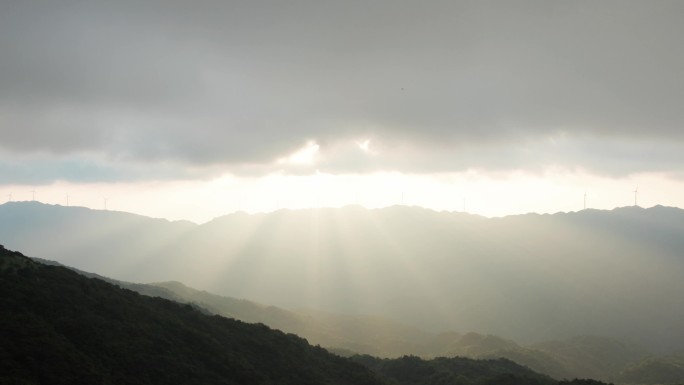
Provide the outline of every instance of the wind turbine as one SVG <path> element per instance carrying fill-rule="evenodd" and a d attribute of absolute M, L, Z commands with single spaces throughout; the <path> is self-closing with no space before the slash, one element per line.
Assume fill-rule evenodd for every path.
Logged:
<path fill-rule="evenodd" d="M 634 206 L 635 206 L 639 205 L 637 203 L 638 185 L 637 184 L 637 186 L 633 192 L 634 192 Z"/>
<path fill-rule="evenodd" d="M 67 192 L 66 197 L 66 206 L 69 207 L 69 195 Z"/>
<path fill-rule="evenodd" d="M 107 210 L 107 202 L 109 198 L 105 197 L 103 197 L 104 203 L 104 210 Z"/>
<path fill-rule="evenodd" d="M 35 191 L 36 191 L 34 188 L 32 191 L 31 189 L 32 195 L 32 201 L 35 201 Z"/>
<path fill-rule="evenodd" d="M 584 202 L 583 209 L 587 210 L 586 209 L 586 200 L 587 194 L 585 191 L 584 196 Z"/>
<path fill-rule="evenodd" d="M 12 193 L 10 193 L 6 196 L 8 196 L 8 202 L 12 202 Z"/>

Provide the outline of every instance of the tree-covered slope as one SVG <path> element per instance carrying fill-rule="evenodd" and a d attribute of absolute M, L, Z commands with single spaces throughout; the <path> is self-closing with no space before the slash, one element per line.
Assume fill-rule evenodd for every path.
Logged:
<path fill-rule="evenodd" d="M 623 341 L 604 337 L 592 336 L 577 336 L 566 340 L 554 341 L 549 341 L 531 346 L 531 349 L 544 353 L 561 363 L 566 370 L 573 375 L 584 378 L 591 378 L 605 380 L 609 380 L 626 367 L 648 356 L 647 351 L 637 345 Z"/>
<path fill-rule="evenodd" d="M 231 317 L 248 322 L 259 322 L 274 328 L 302 336 L 312 343 L 318 344 L 350 357 L 354 353 L 386 358 L 414 355 L 424 358 L 445 357 L 459 357 L 493 359 L 505 358 L 557 379 L 588 378 L 610 380 L 628 365 L 648 356 L 648 352 L 639 346 L 611 338 L 595 336 L 580 336 L 525 346 L 504 338 L 472 332 L 461 334 L 456 332 L 430 333 L 386 318 L 355 316 L 286 310 L 278 307 L 261 305 L 250 301 L 221 296 L 193 289 L 178 282 L 165 282 L 147 285 L 120 283 L 126 287 L 144 294 L 165 296 L 170 299 L 196 304 L 213 313 Z"/>
<path fill-rule="evenodd" d="M 295 311 L 260 304 L 251 301 L 218 295 L 194 289 L 179 282 L 166 282 L 150 284 L 139 284 L 121 281 L 67 267 L 87 277 L 100 279 L 147 296 L 158 297 L 192 305 L 207 313 L 220 315 L 250 323 L 262 323 L 272 328 L 303 337 L 312 344 L 319 345 L 339 355 L 350 357 L 358 354 L 389 358 L 413 355 L 424 358 L 447 357 L 463 357 L 481 359 L 493 359 L 504 358 L 556 379 L 587 378 L 609 380 L 616 377 L 622 370 L 648 356 L 648 352 L 635 345 L 609 338 L 594 336 L 578 336 L 564 340 L 548 341 L 530 346 L 524 346 L 500 337 L 471 332 L 464 334 L 449 332 L 434 334 L 381 317 L 359 315 L 355 316 L 299 310 Z M 57 262 L 35 258 L 31 258 L 42 263 L 55 266 L 64 266 Z"/>
<path fill-rule="evenodd" d="M 331 354 L 319 347 L 313 347 L 299 337 L 272 330 L 263 325 L 246 323 L 218 316 L 208 316 L 189 306 L 158 298 L 146 297 L 99 280 L 87 278 L 63 267 L 43 265 L 0 247 L 0 383 L 25 384 L 317 384 L 383 384 L 369 370 L 348 360 Z"/>
<path fill-rule="evenodd" d="M 451 358 L 438 358 L 431 360 L 424 360 L 414 356 L 407 356 L 397 359 L 380 359 L 369 356 L 355 356 L 354 360 L 365 365 L 380 375 L 394 381 L 400 385 L 510 385 L 518 384 L 537 385 L 546 385 L 557 384 L 551 378 L 534 372 L 527 368 L 505 359 L 487 360 L 477 360 L 459 357 Z"/>
<path fill-rule="evenodd" d="M 554 384 L 553 380 L 507 360 L 476 360 L 459 358 L 426 360 L 410 357 L 391 360 L 360 356 L 352 360 L 331 354 L 322 348 L 310 346 L 303 338 L 271 329 L 261 324 L 250 324 L 220 316 L 207 315 L 202 309 L 160 298 L 145 296 L 97 278 L 90 278 L 61 266 L 42 264 L 0 245 L 0 383 L 17 384 L 274 384 L 386 385 L 423 384 Z"/>
<path fill-rule="evenodd" d="M 616 382 L 627 384 L 684 384 L 684 354 L 682 355 L 673 355 L 648 358 L 633 364 L 624 369 L 616 378 Z"/>
<path fill-rule="evenodd" d="M 273 328 L 304 337 L 311 343 L 331 348 L 342 349 L 364 354 L 385 357 L 395 357 L 407 354 L 422 354 L 424 342 L 431 338 L 432 334 L 384 317 L 358 315 L 354 316 L 322 312 L 313 310 L 291 310 L 259 304 L 251 301 L 213 294 L 191 288 L 179 282 L 163 282 L 146 285 L 140 285 L 121 283 L 134 290 L 146 295 L 144 288 L 156 288 L 167 290 L 173 297 L 166 298 L 183 302 L 194 303 L 216 314 L 238 319 L 246 322 L 263 323 Z"/>

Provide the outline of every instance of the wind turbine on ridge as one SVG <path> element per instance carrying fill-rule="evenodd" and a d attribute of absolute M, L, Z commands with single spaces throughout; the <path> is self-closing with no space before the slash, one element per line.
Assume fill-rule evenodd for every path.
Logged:
<path fill-rule="evenodd" d="M 637 184 L 637 186 L 633 192 L 634 192 L 634 206 L 638 206 L 637 202 L 638 186 Z"/>

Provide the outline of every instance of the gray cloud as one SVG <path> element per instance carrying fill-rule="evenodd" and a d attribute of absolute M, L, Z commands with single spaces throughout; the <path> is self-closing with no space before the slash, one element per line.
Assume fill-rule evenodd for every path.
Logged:
<path fill-rule="evenodd" d="M 472 168 L 536 168 L 551 164 L 616 175 L 640 171 L 681 171 L 684 167 L 677 153 L 683 150 L 684 50 L 681 1 L 584 1 L 564 2 L 530 1 L 434 1 L 427 3 L 403 1 L 339 2 L 317 1 L 180 1 L 54 2 L 28 1 L 0 3 L 0 149 L 9 154 L 52 154 L 63 159 L 82 159 L 83 154 L 95 153 L 113 163 L 138 164 L 176 163 L 194 168 L 223 169 L 236 172 L 267 172 L 274 169 L 274 160 L 315 139 L 321 146 L 322 163 L 316 166 L 338 172 L 378 169 L 423 172 Z M 370 137 L 386 149 L 371 160 L 344 148 L 345 143 Z M 560 135 L 567 139 L 563 148 L 552 147 L 547 143 Z M 302 172 L 307 168 L 292 168 L 289 172 Z"/>
<path fill-rule="evenodd" d="M 142 165 L 138 162 L 114 161 L 102 158 L 99 154 L 73 154 L 66 156 L 59 156 L 40 154 L 33 154 L 22 156 L 0 153 L 0 185 L 13 184 L 39 185 L 59 181 L 67 181 L 80 183 L 107 182 L 113 182 L 165 181 L 179 179 L 206 179 L 219 172 L 209 167 L 194 168 L 171 161 L 158 162 Z"/>

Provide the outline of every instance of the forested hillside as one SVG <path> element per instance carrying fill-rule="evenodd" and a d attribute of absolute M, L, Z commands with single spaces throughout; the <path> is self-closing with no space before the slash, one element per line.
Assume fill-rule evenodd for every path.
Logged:
<path fill-rule="evenodd" d="M 0 248 L 0 376 L 0 384 L 239 384 L 320 384 L 379 385 L 384 383 L 363 367 L 310 345 L 300 337 L 273 330 L 263 325 L 246 323 L 218 316 L 208 316 L 190 306 L 137 294 L 97 279 L 89 279 L 62 267 L 38 264 L 19 254 Z"/>
<path fill-rule="evenodd" d="M 552 379 L 506 360 L 437 359 L 425 361 L 412 356 L 388 361 L 367 356 L 357 356 L 353 361 L 330 353 L 323 348 L 311 346 L 302 338 L 271 329 L 261 324 L 250 324 L 220 316 L 207 315 L 203 309 L 166 300 L 142 295 L 96 278 L 88 278 L 64 267 L 42 264 L 0 246 L 0 341 L 0 383 L 17 384 L 267 384 L 339 384 L 370 385 L 409 384 L 434 383 L 466 385 L 511 383 L 537 385 L 554 384 Z M 399 372 L 411 375 L 397 377 Z"/>

